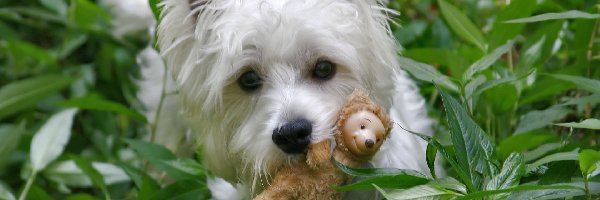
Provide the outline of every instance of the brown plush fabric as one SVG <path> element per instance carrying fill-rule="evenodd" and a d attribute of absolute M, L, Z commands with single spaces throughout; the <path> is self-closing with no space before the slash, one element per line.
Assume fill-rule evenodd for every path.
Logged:
<path fill-rule="evenodd" d="M 373 113 L 381 119 L 385 129 L 386 138 L 388 137 L 392 127 L 392 121 L 382 108 L 372 102 L 366 93 L 361 91 L 355 91 L 349 98 L 345 106 L 340 112 L 339 118 L 336 125 L 335 140 L 337 145 L 333 151 L 333 156 L 330 150 L 330 140 L 326 140 L 315 144 L 311 144 L 306 157 L 306 161 L 298 161 L 280 169 L 269 187 L 255 198 L 255 200 L 268 200 L 272 199 L 276 200 L 291 199 L 305 200 L 320 199 L 341 199 L 344 192 L 335 190 L 334 187 L 344 185 L 351 182 L 352 177 L 346 174 L 335 166 L 330 160 L 332 156 L 337 161 L 347 166 L 357 168 L 372 158 L 373 154 L 366 156 L 358 156 L 351 153 L 343 142 L 341 127 L 345 124 L 347 118 L 353 113 L 364 110 L 367 110 Z"/>

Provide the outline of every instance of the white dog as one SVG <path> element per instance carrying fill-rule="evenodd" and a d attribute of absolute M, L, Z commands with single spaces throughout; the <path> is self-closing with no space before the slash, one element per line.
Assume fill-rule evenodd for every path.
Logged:
<path fill-rule="evenodd" d="M 331 134 L 338 112 L 348 95 L 358 88 L 367 90 L 376 103 L 388 109 L 394 121 L 405 128 L 422 133 L 431 133 L 432 121 L 427 118 L 424 101 L 420 95 L 416 86 L 400 68 L 397 61 L 398 45 L 391 35 L 387 22 L 388 16 L 396 13 L 385 8 L 380 1 L 372 0 L 163 0 L 162 17 L 157 30 L 159 46 L 179 93 L 185 120 L 189 123 L 201 146 L 205 165 L 216 177 L 209 182 L 214 199 L 245 199 L 250 198 L 267 186 L 276 169 L 291 160 L 301 158 L 309 143 L 332 138 Z M 412 169 L 428 174 L 428 170 L 425 160 L 425 142 L 396 126 L 391 136 L 371 162 L 372 166 Z M 142 89 L 153 85 L 142 83 Z"/>

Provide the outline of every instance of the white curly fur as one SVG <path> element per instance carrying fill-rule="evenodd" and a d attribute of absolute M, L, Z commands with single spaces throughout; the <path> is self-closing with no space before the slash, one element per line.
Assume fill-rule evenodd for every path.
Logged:
<path fill-rule="evenodd" d="M 391 35 L 387 24 L 388 16 L 396 14 L 382 6 L 382 1 L 367 0 L 192 0 L 192 7 L 189 0 L 164 0 L 162 4 L 162 17 L 158 29 L 158 42 L 162 54 L 178 88 L 184 116 L 179 121 L 186 121 L 193 130 L 203 150 L 204 163 L 217 177 L 208 183 L 216 199 L 248 198 L 262 189 L 273 175 L 275 169 L 288 161 L 300 157 L 287 155 L 276 146 L 271 139 L 272 130 L 288 121 L 301 117 L 313 122 L 312 142 L 331 138 L 331 133 L 338 111 L 348 95 L 357 87 L 369 91 L 375 102 L 387 109 L 395 122 L 410 130 L 431 134 L 432 121 L 426 117 L 425 103 L 416 86 L 399 67 L 397 60 L 398 46 Z M 372 161 L 372 166 L 412 169 L 428 174 L 428 169 L 425 162 L 425 142 L 396 126 L 392 135 Z M 312 68 L 317 59 L 333 60 L 338 66 L 337 74 L 329 81 L 314 80 L 310 75 Z M 246 70 L 254 70 L 262 77 L 263 84 L 259 90 L 251 93 L 240 90 L 236 80 Z M 140 82 L 142 89 L 157 87 L 149 82 Z"/>

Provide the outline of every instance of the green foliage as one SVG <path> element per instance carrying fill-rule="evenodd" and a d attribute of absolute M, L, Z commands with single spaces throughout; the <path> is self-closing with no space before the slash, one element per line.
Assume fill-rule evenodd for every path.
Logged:
<path fill-rule="evenodd" d="M 341 190 L 377 189 L 386 199 L 595 199 L 600 197 L 599 119 L 600 115 L 600 51 L 598 2 L 589 0 L 571 1 L 547 1 L 525 0 L 501 1 L 391 0 L 388 6 L 403 13 L 394 20 L 403 27 L 392 25 L 393 33 L 403 47 L 399 60 L 401 67 L 417 80 L 423 94 L 428 100 L 429 115 L 439 121 L 434 138 L 413 132 L 427 142 L 426 159 L 432 177 L 408 169 L 351 169 L 336 163 L 339 168 L 351 175 L 361 177 L 362 181 L 337 188 Z M 144 34 L 116 37 L 110 32 L 112 20 L 107 8 L 93 0 L 38 0 L 0 1 L 0 199 L 209 199 L 210 195 L 206 186 L 207 173 L 199 159 L 183 158 L 164 147 L 144 140 L 152 131 L 153 123 L 140 114 L 144 109 L 136 98 L 137 87 L 135 81 L 140 77 L 135 55 L 153 41 Z M 155 18 L 159 17 L 158 0 L 149 0 Z M 437 157 L 445 162 L 443 166 L 434 165 Z M 437 167 L 442 167 L 445 174 L 435 174 Z"/>

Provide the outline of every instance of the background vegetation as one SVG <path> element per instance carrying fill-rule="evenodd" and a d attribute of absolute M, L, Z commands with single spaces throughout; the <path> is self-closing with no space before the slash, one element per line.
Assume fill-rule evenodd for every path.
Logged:
<path fill-rule="evenodd" d="M 394 188 L 382 192 L 388 199 L 553 199 L 557 198 L 598 199 L 600 192 L 599 112 L 600 92 L 600 40 L 597 36 L 600 16 L 598 1 L 505 0 L 392 0 L 388 6 L 403 13 L 395 20 L 394 33 L 404 49 L 400 58 L 403 67 L 419 82 L 423 95 L 427 98 L 431 116 L 439 121 L 436 137 L 422 137 L 428 141 L 427 158 L 430 167 L 436 155 L 444 159 L 447 176 L 430 178 L 413 171 L 397 169 L 360 170 L 343 168 L 350 174 L 367 177 L 365 181 L 338 188 L 345 190 L 372 188 Z M 135 82 L 140 76 L 135 57 L 151 40 L 143 33 L 118 38 L 111 34 L 111 17 L 104 6 L 90 0 L 28 0 L 16 1 L 0 0 L 0 199 L 204 199 L 210 197 L 205 185 L 206 172 L 197 159 L 179 158 L 162 146 L 149 143 L 142 139 L 154 130 L 152 120 L 140 114 L 144 109 L 136 98 L 137 89 Z"/>

